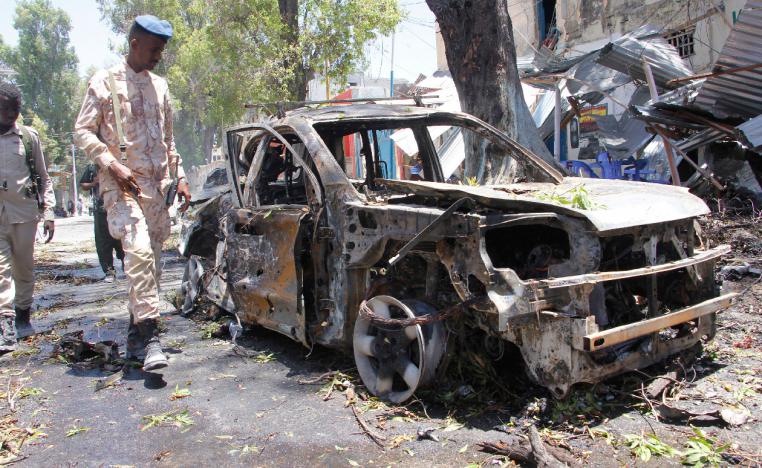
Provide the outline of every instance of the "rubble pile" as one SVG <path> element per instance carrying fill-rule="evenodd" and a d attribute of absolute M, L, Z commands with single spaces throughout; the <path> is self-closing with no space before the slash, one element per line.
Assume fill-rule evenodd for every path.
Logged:
<path fill-rule="evenodd" d="M 684 185 L 703 198 L 741 199 L 751 201 L 757 210 L 762 204 L 762 96 L 758 91 L 762 85 L 762 53 L 748 44 L 758 44 L 762 38 L 762 1 L 749 1 L 740 12 L 712 70 L 708 73 L 696 74 L 662 34 L 663 28 L 646 25 L 595 50 L 582 54 L 568 50 L 556 52 L 544 47 L 531 56 L 517 59 L 526 100 L 543 137 L 552 148 L 554 135 L 560 132 L 569 140 L 568 153 L 565 140 L 561 154 L 556 154 L 573 175 Z M 556 93 L 560 93 L 561 100 L 556 102 Z"/>

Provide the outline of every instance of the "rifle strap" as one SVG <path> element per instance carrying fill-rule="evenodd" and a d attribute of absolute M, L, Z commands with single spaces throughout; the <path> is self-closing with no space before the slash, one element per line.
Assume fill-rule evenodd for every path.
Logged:
<path fill-rule="evenodd" d="M 19 129 L 21 133 L 21 137 L 24 148 L 27 165 L 30 171 L 30 176 L 33 176 L 36 172 L 35 162 L 31 146 L 32 142 L 31 134 L 28 130 L 24 125 L 18 125 Z"/>
<path fill-rule="evenodd" d="M 119 100 L 114 76 L 112 72 L 108 71 L 110 86 L 111 90 L 112 104 L 119 143 L 119 147 L 122 161 L 127 161 L 126 148 L 126 144 L 122 125 L 120 101 Z"/>
<path fill-rule="evenodd" d="M 32 136 L 27 127 L 23 125 L 18 125 L 21 134 L 21 138 L 25 153 L 25 158 L 30 174 L 29 178 L 31 191 L 37 200 L 39 210 L 43 210 L 43 201 L 40 192 L 41 191 L 39 174 L 36 169 L 36 163 L 32 148 Z"/>

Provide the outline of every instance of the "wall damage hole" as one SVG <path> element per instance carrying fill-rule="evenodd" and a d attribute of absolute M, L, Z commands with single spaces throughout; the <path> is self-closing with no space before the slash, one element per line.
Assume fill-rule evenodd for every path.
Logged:
<path fill-rule="evenodd" d="M 377 222 L 372 214 L 365 211 L 359 211 L 358 214 L 360 224 L 363 228 L 370 229 L 376 229 L 378 225 L 377 226 Z"/>
<path fill-rule="evenodd" d="M 350 241 L 346 243 L 346 249 L 349 250 L 353 250 L 355 247 L 355 243 Z"/>
<path fill-rule="evenodd" d="M 348 226 L 348 230 L 351 234 L 352 233 L 356 232 L 357 228 L 356 224 L 353 223 Z"/>
<path fill-rule="evenodd" d="M 262 269 L 258 269 L 256 272 L 256 276 L 260 276 L 264 273 Z"/>

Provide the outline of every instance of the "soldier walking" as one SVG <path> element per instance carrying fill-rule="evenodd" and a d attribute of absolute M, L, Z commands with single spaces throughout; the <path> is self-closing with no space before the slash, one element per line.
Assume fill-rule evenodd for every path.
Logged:
<path fill-rule="evenodd" d="M 172 27 L 168 22 L 149 15 L 136 17 L 129 33 L 129 51 L 125 61 L 107 70 L 100 70 L 91 79 L 75 127 L 75 140 L 97 166 L 100 188 L 107 214 L 110 234 L 122 242 L 129 292 L 130 323 L 127 340 L 127 359 L 143 359 L 143 369 L 148 371 L 166 367 L 169 362 L 162 351 L 158 336 L 159 302 L 158 290 L 161 248 L 170 233 L 171 222 L 168 211 L 168 195 L 175 179 L 177 193 L 184 202 L 182 210 L 188 209 L 190 193 L 174 143 L 170 97 L 166 80 L 150 72 L 159 63 L 166 43 L 172 36 Z"/>
<path fill-rule="evenodd" d="M 115 239 L 110 235 L 108 225 L 107 215 L 101 195 L 97 175 L 97 166 L 91 162 L 86 168 L 80 180 L 80 188 L 91 191 L 91 198 L 93 206 L 94 228 L 94 235 L 97 253 L 100 265 L 105 275 L 104 282 L 109 283 L 113 283 L 116 278 L 116 272 L 114 266 L 114 253 L 121 262 L 124 271 L 124 252 L 120 241 Z"/>
<path fill-rule="evenodd" d="M 0 81 L 0 354 L 16 349 L 17 337 L 25 337 L 34 333 L 30 320 L 34 286 L 34 244 L 39 220 L 43 218 L 47 243 L 52 239 L 54 232 L 54 215 L 55 197 L 37 132 L 16 122 L 20 113 L 22 99 L 19 90 L 12 84 Z"/>

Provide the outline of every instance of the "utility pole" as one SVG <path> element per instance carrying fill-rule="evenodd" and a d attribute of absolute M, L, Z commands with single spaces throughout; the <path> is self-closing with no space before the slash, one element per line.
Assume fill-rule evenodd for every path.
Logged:
<path fill-rule="evenodd" d="M 324 66 L 325 84 L 326 96 L 326 100 L 330 100 L 331 99 L 330 92 L 330 83 L 328 74 L 329 62 L 328 58 L 326 57 L 324 61 Z"/>
<path fill-rule="evenodd" d="M 554 157 L 556 161 L 560 161 L 562 152 L 561 145 L 561 93 L 558 81 L 555 81 L 554 86 L 554 95 L 555 99 L 554 114 Z"/>
<path fill-rule="evenodd" d="M 395 46 L 396 26 L 392 34 L 391 60 L 390 71 L 390 97 L 394 97 L 394 60 Z"/>
<path fill-rule="evenodd" d="M 71 146 L 72 158 L 72 178 L 74 201 L 75 211 L 76 213 L 78 198 L 77 176 L 76 167 L 76 147 L 72 142 Z"/>

